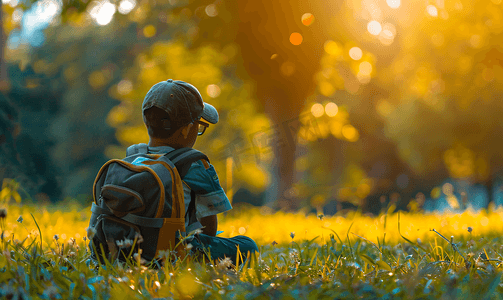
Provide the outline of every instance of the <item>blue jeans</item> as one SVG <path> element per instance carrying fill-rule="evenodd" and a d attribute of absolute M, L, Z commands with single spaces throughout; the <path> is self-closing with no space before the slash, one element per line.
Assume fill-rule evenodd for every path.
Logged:
<path fill-rule="evenodd" d="M 228 256 L 232 260 L 233 264 L 236 264 L 237 250 L 239 245 L 239 247 L 242 257 L 239 258 L 240 264 L 246 259 L 249 253 L 258 252 L 258 248 L 255 242 L 251 238 L 244 236 L 237 236 L 230 238 L 215 237 L 203 234 L 197 234 L 191 243 L 196 250 L 203 250 L 211 255 L 211 260 L 223 259 Z"/>

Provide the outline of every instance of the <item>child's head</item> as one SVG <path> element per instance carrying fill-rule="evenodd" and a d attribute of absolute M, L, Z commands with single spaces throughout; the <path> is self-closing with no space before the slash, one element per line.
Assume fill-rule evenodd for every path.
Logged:
<path fill-rule="evenodd" d="M 204 102 L 200 93 L 194 86 L 188 83 L 181 81 L 169 79 L 158 83 L 153 86 L 146 95 L 142 105 L 143 117 L 144 122 L 147 128 L 150 139 L 150 144 L 171 146 L 175 148 L 193 146 L 199 132 L 203 131 L 207 124 L 199 120 L 202 118 L 209 123 L 216 124 L 218 121 L 218 113 L 214 107 Z"/>

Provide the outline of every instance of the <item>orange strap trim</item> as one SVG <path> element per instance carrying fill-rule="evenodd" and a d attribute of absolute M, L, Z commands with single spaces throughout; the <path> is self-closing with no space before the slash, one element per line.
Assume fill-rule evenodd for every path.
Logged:
<path fill-rule="evenodd" d="M 176 245 L 176 235 L 178 231 L 185 232 L 185 220 L 182 216 L 182 218 L 164 218 L 164 223 L 162 227 L 159 232 L 159 236 L 157 242 L 156 252 L 156 256 L 158 255 L 160 250 L 174 249 Z M 183 250 L 184 246 L 181 242 L 181 245 L 179 245 L 178 254 L 183 256 Z"/>
<path fill-rule="evenodd" d="M 202 162 L 206 170 L 207 169 L 210 167 L 210 166 L 208 162 L 204 159 L 201 159 Z"/>
<path fill-rule="evenodd" d="M 169 170 L 170 173 L 173 180 L 172 189 L 172 211 L 171 218 L 179 218 L 185 215 L 185 208 L 183 190 L 181 179 L 178 172 L 175 172 L 176 166 L 173 170 L 170 165 L 163 161 L 144 161 L 143 164 L 162 164 L 165 168 Z M 158 214 L 157 218 L 161 218 L 164 202 L 162 204 L 162 209 L 158 210 Z"/>
<path fill-rule="evenodd" d="M 146 166 L 139 166 L 123 161 L 119 159 L 113 159 L 104 164 L 100 170 L 93 185 L 93 196 L 95 204 L 98 205 L 96 198 L 95 200 L 96 188 L 96 184 L 97 180 L 108 166 L 110 164 L 114 162 L 118 163 L 134 171 L 141 172 L 146 171 L 152 174 L 156 180 L 159 185 L 160 189 L 160 197 L 159 201 L 160 203 L 159 207 L 164 205 L 165 193 L 164 185 L 158 175 L 150 168 Z M 162 213 L 162 209 L 157 211 L 156 218 L 160 217 Z"/>

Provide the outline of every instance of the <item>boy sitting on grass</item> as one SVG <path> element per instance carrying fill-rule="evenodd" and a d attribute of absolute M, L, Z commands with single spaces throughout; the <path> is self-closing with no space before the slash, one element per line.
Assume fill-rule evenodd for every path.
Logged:
<path fill-rule="evenodd" d="M 156 154 L 167 153 L 179 148 L 187 147 L 192 149 L 198 136 L 203 134 L 210 124 L 216 124 L 219 118 L 217 110 L 209 104 L 204 102 L 200 93 L 195 87 L 187 82 L 169 79 L 155 84 L 146 95 L 142 105 L 143 119 L 148 131 L 150 141 L 147 145 L 143 144 L 130 146 L 134 147 L 147 147 L 149 153 Z M 237 236 L 230 238 L 216 237 L 218 223 L 217 214 L 232 209 L 230 202 L 220 184 L 214 167 L 204 159 L 193 162 L 183 180 L 186 222 L 186 233 L 201 228 L 203 232 L 198 234 L 189 242 L 197 251 L 208 250 L 212 260 L 230 258 L 235 265 L 238 247 L 244 259 L 251 253 L 258 251 L 256 243 L 247 236 Z"/>

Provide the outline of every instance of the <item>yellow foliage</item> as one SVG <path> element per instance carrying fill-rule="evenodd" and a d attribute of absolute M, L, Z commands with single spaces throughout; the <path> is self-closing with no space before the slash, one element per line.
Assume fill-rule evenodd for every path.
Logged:
<path fill-rule="evenodd" d="M 0 192 L 0 203 L 8 204 L 10 202 L 9 201 L 13 200 L 18 203 L 22 202 L 21 201 L 21 197 L 18 191 L 19 187 L 19 183 L 17 182 L 13 179 L 5 178 L 2 183 L 2 188 Z"/>
<path fill-rule="evenodd" d="M 262 191 L 266 188 L 270 181 L 268 172 L 255 163 L 249 162 L 244 162 L 235 172 L 235 178 L 244 182 L 247 187 L 254 191 Z"/>
<path fill-rule="evenodd" d="M 235 159 L 235 169 L 240 169 L 235 172 L 232 182 L 234 191 L 245 185 L 252 190 L 263 190 L 269 181 L 268 171 L 255 165 L 255 148 L 252 144 L 253 135 L 260 131 L 269 132 L 272 128 L 269 118 L 263 114 L 258 112 L 255 104 L 252 99 L 254 87 L 247 83 L 243 84 L 238 88 L 222 74 L 222 68 L 237 55 L 237 48 L 232 45 L 224 46 L 221 50 L 214 47 L 204 46 L 192 50 L 187 48 L 182 41 L 157 42 L 136 57 L 135 66 L 128 71 L 120 82 L 109 90 L 109 95 L 123 101 L 108 114 L 107 122 L 112 126 L 117 128 L 116 135 L 124 148 L 132 144 L 148 141 L 148 135 L 142 120 L 141 109 L 141 104 L 146 94 L 153 85 L 169 78 L 186 81 L 196 86 L 201 93 L 204 100 L 213 105 L 220 113 L 220 122 L 216 126 L 211 125 L 204 135 L 198 139 L 195 147 L 203 151 L 211 160 L 221 179 L 225 177 L 225 160 L 229 155 Z M 259 149 L 260 154 L 272 153 L 272 149 L 269 145 Z M 107 155 L 118 154 L 120 149 L 108 148 Z M 234 145 L 241 144 L 238 149 L 224 147 L 230 143 Z M 152 29 L 147 25 L 144 29 L 144 33 Z M 242 141 L 235 142 L 236 137 L 242 137 Z M 267 161 L 268 157 L 262 154 L 261 158 Z M 229 149 L 230 153 L 222 153 Z M 248 149 L 243 152 L 241 148 Z"/>
<path fill-rule="evenodd" d="M 118 140 L 125 145 L 130 145 L 141 142 L 146 143 L 149 141 L 148 134 L 145 126 L 143 125 L 138 125 L 140 126 L 132 127 L 122 127 L 118 129 L 117 130 L 116 135 Z"/>
<path fill-rule="evenodd" d="M 398 217 L 396 213 L 390 213 L 386 219 L 384 214 L 374 217 L 353 212 L 343 215 L 326 216 L 321 220 L 315 215 L 307 215 L 303 213 L 289 213 L 279 212 L 272 214 L 265 208 L 248 208 L 232 214 L 219 215 L 219 230 L 223 230 L 222 237 L 231 237 L 241 233 L 255 240 L 259 246 L 276 242 L 282 244 L 286 244 L 292 241 L 290 232 L 296 232 L 295 241 L 320 237 L 315 241 L 320 244 L 329 237 L 333 230 L 341 236 L 345 235 L 351 225 L 351 232 L 373 241 L 383 236 L 386 231 L 386 241 L 393 244 L 403 241 L 398 232 Z M 91 215 L 90 206 L 82 207 L 67 202 L 58 207 L 42 207 L 31 205 L 16 206 L 12 205 L 7 208 L 7 216 L 4 229 L 4 236 L 22 240 L 27 237 L 29 243 L 40 238 L 39 233 L 30 213 L 34 216 L 41 230 L 44 249 L 57 248 L 53 238 L 56 234 L 59 239 L 59 244 L 70 243 L 72 238 L 75 239 L 81 251 L 85 251 L 84 239 Z M 462 213 L 402 213 L 400 218 L 402 235 L 413 241 L 420 239 L 424 241 L 436 238 L 430 231 L 431 227 L 441 231 L 443 235 L 466 238 L 470 237 L 474 239 L 500 232 L 503 227 L 503 209 L 488 212 L 484 211 L 478 212 L 468 210 Z M 192 294 L 197 291 L 197 287 L 189 284 L 184 287 L 178 286 L 178 292 L 184 294 Z M 176 281 L 182 281 L 192 279 L 190 273 L 184 273 L 179 276 Z M 128 287 L 133 283 L 124 283 L 124 287 Z M 467 232 L 468 227 L 473 229 L 472 233 Z M 385 230 L 384 222 L 388 223 Z M 19 223 L 20 215 L 23 220 Z"/>

